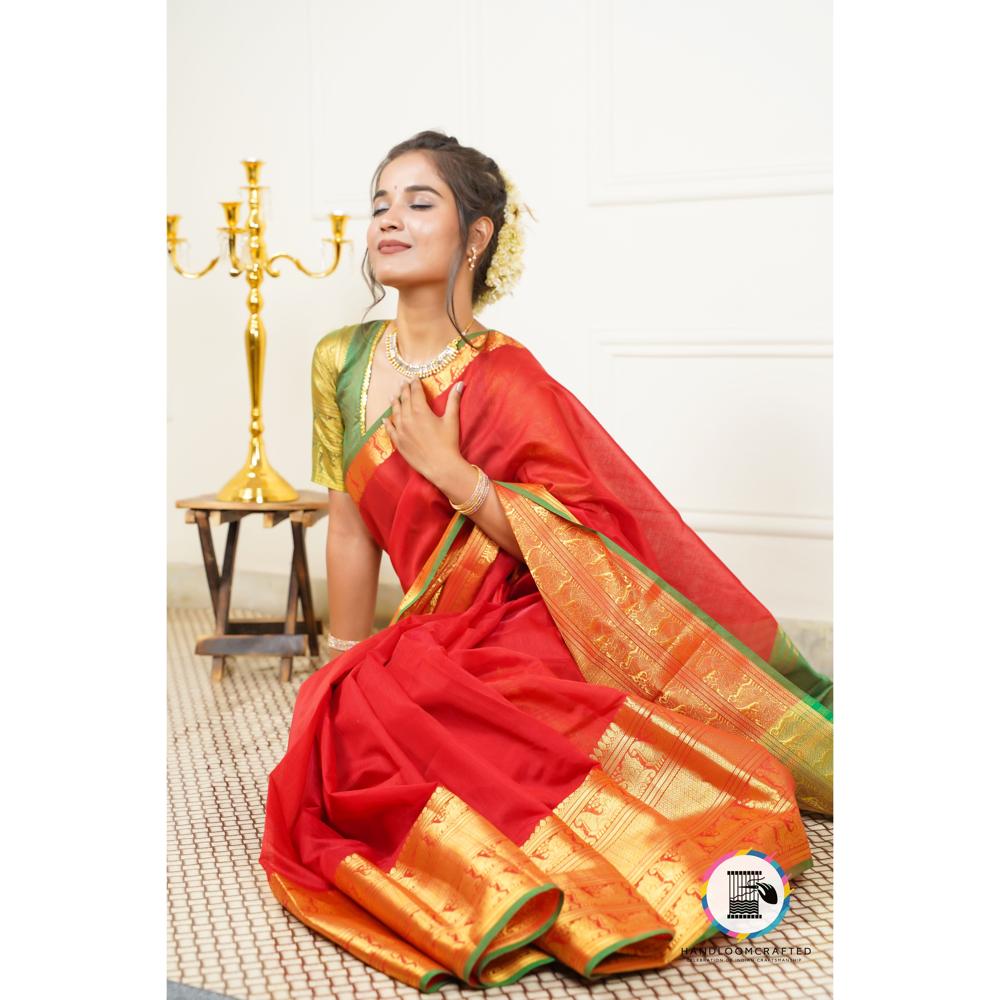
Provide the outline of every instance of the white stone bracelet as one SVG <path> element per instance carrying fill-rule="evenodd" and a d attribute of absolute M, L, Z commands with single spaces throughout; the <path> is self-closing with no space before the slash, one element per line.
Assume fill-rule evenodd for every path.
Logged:
<path fill-rule="evenodd" d="M 339 650 L 345 650 L 349 649 L 358 643 L 361 640 L 348 640 L 335 637 L 332 633 L 328 633 L 328 643 L 329 647 Z"/>

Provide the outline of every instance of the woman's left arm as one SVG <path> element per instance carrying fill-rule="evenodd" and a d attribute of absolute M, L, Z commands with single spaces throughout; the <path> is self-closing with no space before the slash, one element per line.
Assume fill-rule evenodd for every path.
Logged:
<path fill-rule="evenodd" d="M 450 390 L 444 413 L 439 418 L 430 408 L 419 378 L 405 384 L 400 394 L 393 402 L 391 416 L 384 422 L 394 447 L 413 468 L 431 482 L 456 504 L 468 501 L 475 487 L 478 474 L 474 466 L 463 458 L 459 446 L 459 407 L 460 391 L 457 386 Z M 504 550 L 523 563 L 524 558 L 494 487 L 490 484 L 488 497 L 478 511 L 468 516 Z"/>

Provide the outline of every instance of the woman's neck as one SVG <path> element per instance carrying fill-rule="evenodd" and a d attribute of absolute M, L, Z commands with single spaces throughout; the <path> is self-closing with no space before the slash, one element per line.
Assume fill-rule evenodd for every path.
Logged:
<path fill-rule="evenodd" d="M 402 356 L 412 363 L 417 363 L 434 357 L 459 334 L 445 311 L 440 307 L 440 299 L 432 304 L 424 304 L 407 301 L 401 296 L 398 304 L 396 320 L 397 346 Z M 461 330 L 469 335 L 487 329 L 474 320 L 471 305 L 456 305 L 456 316 Z"/>

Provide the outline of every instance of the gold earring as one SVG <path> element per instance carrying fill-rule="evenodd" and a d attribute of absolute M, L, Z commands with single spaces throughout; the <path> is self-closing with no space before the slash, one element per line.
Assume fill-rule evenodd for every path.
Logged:
<path fill-rule="evenodd" d="M 471 272 L 475 269 L 478 252 L 474 247 L 470 252 L 468 256 L 469 268 Z"/>

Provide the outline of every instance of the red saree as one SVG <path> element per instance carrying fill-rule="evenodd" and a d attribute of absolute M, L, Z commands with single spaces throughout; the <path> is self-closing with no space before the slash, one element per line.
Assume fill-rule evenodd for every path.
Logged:
<path fill-rule="evenodd" d="M 320 446 L 340 461 L 313 478 L 350 492 L 373 536 L 388 554 L 405 590 L 390 626 L 333 660 L 302 683 L 285 754 L 270 777 L 261 860 L 275 896 L 292 914 L 366 963 L 424 992 L 438 989 L 452 977 L 474 987 L 505 985 L 554 960 L 588 978 L 661 967 L 714 931 L 700 903 L 702 878 L 717 858 L 744 847 L 766 851 L 793 878 L 812 864 L 799 808 L 832 815 L 832 682 L 812 669 L 768 612 L 697 536 L 575 396 L 548 374 L 523 344 L 495 330 L 479 334 L 445 370 L 422 381 L 430 406 L 440 415 L 455 381 L 465 380 L 460 413 L 462 455 L 491 476 L 527 563 L 509 556 L 394 451 L 381 417 L 363 434 L 365 372 L 382 328 L 378 323 L 345 328 L 324 339 L 314 357 L 314 400 Z"/>

